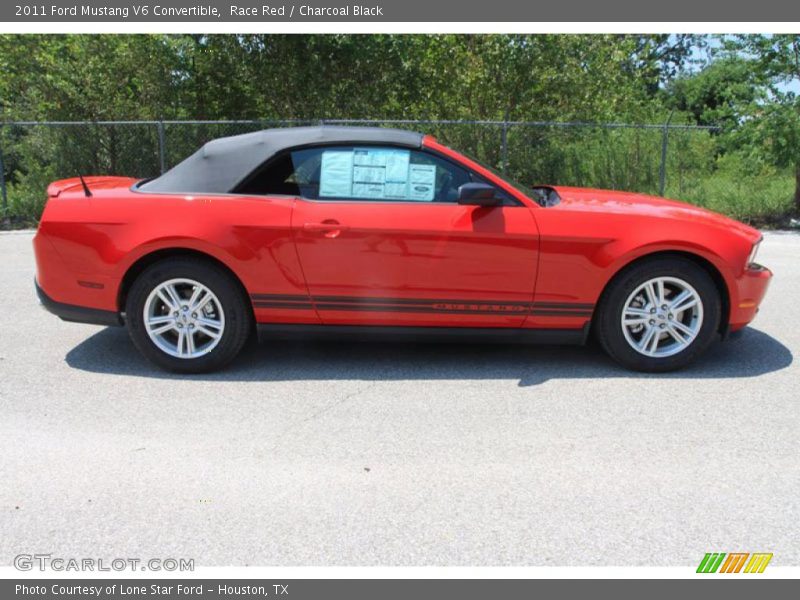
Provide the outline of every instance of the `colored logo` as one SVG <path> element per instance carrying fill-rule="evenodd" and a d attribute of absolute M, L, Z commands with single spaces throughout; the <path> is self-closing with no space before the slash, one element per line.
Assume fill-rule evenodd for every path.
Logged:
<path fill-rule="evenodd" d="M 699 573 L 763 573 L 773 556 L 773 553 L 706 553 L 695 572 Z"/>

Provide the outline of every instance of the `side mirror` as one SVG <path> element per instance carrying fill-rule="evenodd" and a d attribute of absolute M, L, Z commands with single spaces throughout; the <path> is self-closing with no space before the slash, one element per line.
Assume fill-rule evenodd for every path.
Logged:
<path fill-rule="evenodd" d="M 483 206 L 485 207 L 498 205 L 502 199 L 496 195 L 496 191 L 493 186 L 483 183 L 476 183 L 474 182 L 461 185 L 458 190 L 458 204 L 465 205 Z"/>

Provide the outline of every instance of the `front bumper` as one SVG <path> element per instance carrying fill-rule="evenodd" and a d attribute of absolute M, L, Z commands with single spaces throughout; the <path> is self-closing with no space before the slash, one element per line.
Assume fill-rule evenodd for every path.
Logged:
<path fill-rule="evenodd" d="M 731 331 L 735 331 L 745 326 L 753 320 L 758 312 L 761 303 L 766 293 L 773 275 L 769 269 L 759 264 L 751 264 L 736 281 L 737 293 L 736 298 L 732 298 L 731 314 L 729 324 Z"/>
<path fill-rule="evenodd" d="M 119 326 L 123 324 L 121 317 L 117 312 L 79 306 L 58 302 L 49 297 L 41 288 L 35 278 L 34 280 L 36 293 L 41 304 L 45 309 L 59 317 L 64 321 L 109 326 Z"/>

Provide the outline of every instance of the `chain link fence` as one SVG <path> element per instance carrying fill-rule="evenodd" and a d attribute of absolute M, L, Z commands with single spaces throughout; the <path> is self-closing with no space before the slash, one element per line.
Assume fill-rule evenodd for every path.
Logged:
<path fill-rule="evenodd" d="M 708 193 L 707 184 L 715 172 L 715 128 L 671 124 L 487 121 L 404 120 L 355 120 L 329 119 L 308 121 L 285 120 L 49 122 L 0 122 L 0 188 L 4 221 L 35 224 L 43 208 L 46 185 L 53 180 L 81 175 L 117 174 L 143 178 L 155 176 L 181 161 L 210 139 L 268 128 L 315 124 L 381 126 L 410 129 L 434 135 L 438 140 L 491 166 L 512 179 L 529 185 L 539 183 L 605 188 L 663 195 L 703 204 Z"/>

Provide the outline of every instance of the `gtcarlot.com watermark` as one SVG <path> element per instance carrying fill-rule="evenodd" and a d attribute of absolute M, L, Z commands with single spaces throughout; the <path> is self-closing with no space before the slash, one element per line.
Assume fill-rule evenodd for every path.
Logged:
<path fill-rule="evenodd" d="M 50 552 L 41 554 L 20 554 L 15 557 L 13 563 L 16 569 L 22 571 L 30 571 L 34 570 L 64 572 L 110 572 L 139 571 L 168 572 L 189 572 L 194 571 L 194 559 L 178 558 L 152 558 L 148 559 L 136 558 L 82 558 L 53 556 Z"/>

